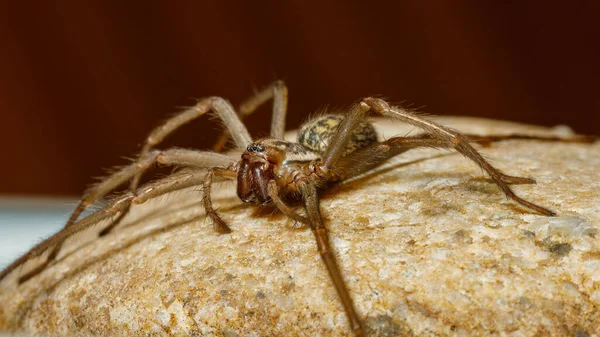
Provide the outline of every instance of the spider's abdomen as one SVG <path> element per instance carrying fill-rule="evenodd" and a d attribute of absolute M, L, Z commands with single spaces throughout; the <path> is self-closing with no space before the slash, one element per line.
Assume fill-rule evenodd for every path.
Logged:
<path fill-rule="evenodd" d="M 330 114 L 328 115 L 323 115 L 309 121 L 302 126 L 298 134 L 297 141 L 301 145 L 318 154 L 323 155 L 328 147 L 332 138 L 345 116 L 336 114 Z M 347 146 L 345 154 L 347 154 L 377 142 L 377 134 L 372 124 L 365 120 L 358 124 Z"/>

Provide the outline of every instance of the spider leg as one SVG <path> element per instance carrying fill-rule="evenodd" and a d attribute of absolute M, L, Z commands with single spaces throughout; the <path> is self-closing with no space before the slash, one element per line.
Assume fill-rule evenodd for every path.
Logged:
<path fill-rule="evenodd" d="M 335 171 L 345 180 L 356 176 L 366 172 L 380 165 L 389 159 L 411 149 L 423 147 L 437 148 L 444 149 L 451 148 L 447 142 L 433 137 L 429 134 L 423 134 L 413 137 L 394 137 L 379 143 L 360 149 L 341 158 L 337 161 Z M 565 138 L 523 135 L 518 134 L 502 135 L 482 136 L 467 134 L 462 134 L 472 142 L 484 146 L 489 146 L 491 143 L 506 140 L 521 139 L 564 142 L 589 142 L 588 136 L 578 137 L 580 136 Z M 504 175 L 504 181 L 513 184 L 526 184 L 535 183 L 535 179 Z"/>
<path fill-rule="evenodd" d="M 337 263 L 331 246 L 329 242 L 328 233 L 323 223 L 320 211 L 320 204 L 316 186 L 311 182 L 299 183 L 299 189 L 302 194 L 311 229 L 315 237 L 319 253 L 329 273 L 330 277 L 341 300 L 346 313 L 350 322 L 351 327 L 356 336 L 363 336 L 363 328 L 354 307 L 352 299 L 346 286 Z"/>
<path fill-rule="evenodd" d="M 419 147 L 446 148 L 448 144 L 437 139 L 414 137 L 394 137 L 382 142 L 377 143 L 358 150 L 340 158 L 336 163 L 336 165 L 332 170 L 341 174 L 343 173 L 342 180 L 349 179 L 375 168 L 391 158 L 412 149 Z"/>
<path fill-rule="evenodd" d="M 427 134 L 415 137 L 394 137 L 382 142 L 374 144 L 358 150 L 343 157 L 338 160 L 334 171 L 339 172 L 343 172 L 343 180 L 349 179 L 366 172 L 380 165 L 389 159 L 411 149 L 425 147 L 445 149 L 453 147 L 446 142 L 438 139 L 432 138 Z M 526 184 L 535 183 L 535 179 L 505 175 L 503 179 L 506 183 L 517 184 Z M 369 157 L 369 161 L 364 159 Z M 489 141 L 486 138 L 485 143 Z"/>
<path fill-rule="evenodd" d="M 279 195 L 279 189 L 275 180 L 271 180 L 268 184 L 268 191 L 269 195 L 279 210 L 292 219 L 297 222 L 304 224 L 310 224 L 307 218 L 298 214 L 281 199 Z"/>
<path fill-rule="evenodd" d="M 581 135 L 576 135 L 564 137 L 554 136 L 533 135 L 516 133 L 501 135 L 480 135 L 464 133 L 461 133 L 469 142 L 478 144 L 484 147 L 488 147 L 493 143 L 510 140 L 531 140 L 551 142 L 572 143 L 592 143 L 598 140 L 599 136 Z M 399 138 L 408 138 L 413 139 L 417 138 L 422 139 L 430 139 L 435 138 L 430 134 L 425 133 L 410 137 L 396 137 Z"/>
<path fill-rule="evenodd" d="M 71 233 L 70 227 L 80 227 L 79 222 L 75 222 L 79 216 L 88 206 L 93 204 L 138 173 L 146 171 L 157 162 L 166 165 L 170 165 L 174 166 L 178 165 L 204 168 L 219 165 L 231 165 L 236 162 L 234 159 L 225 155 L 211 152 L 175 148 L 162 151 L 155 150 L 147 153 L 137 161 L 129 165 L 124 167 L 88 190 L 70 217 L 65 226 L 59 233 Z M 97 212 L 93 214 L 109 214 L 114 215 L 118 214 L 116 218 L 107 226 L 98 233 L 101 236 L 105 235 L 112 230 L 127 213 L 136 194 L 130 191 L 127 195 L 127 202 L 113 203 L 105 208 L 103 213 Z M 47 248 L 52 247 L 51 251 L 47 257 L 45 262 L 34 270 L 22 277 L 23 282 L 38 274 L 52 261 L 56 258 L 61 249 L 64 239 L 51 241 Z"/>
<path fill-rule="evenodd" d="M 101 221 L 111 217 L 121 212 L 126 207 L 127 207 L 133 198 L 131 194 L 127 194 L 114 200 L 104 208 L 90 215 L 84 219 L 68 227 L 63 228 L 62 230 L 34 246 L 29 252 L 20 257 L 0 272 L 0 280 L 4 279 L 10 273 L 29 260 L 40 256 L 49 249 L 53 248 L 42 264 L 22 275 L 18 279 L 19 284 L 23 283 L 41 272 L 53 261 L 60 250 L 60 247 L 67 238 L 75 234 L 91 227 Z"/>
<path fill-rule="evenodd" d="M 350 325 L 356 336 L 363 336 L 364 333 L 361 322 L 355 310 L 353 302 L 342 276 L 331 247 L 328 236 L 328 232 L 323 223 L 320 211 L 320 204 L 316 186 L 311 181 L 306 181 L 298 185 L 299 189 L 302 194 L 304 205 L 308 216 L 309 224 L 316 240 L 319 253 L 327 269 L 331 279 L 340 298 L 350 323 Z"/>
<path fill-rule="evenodd" d="M 72 225 L 86 208 L 109 193 L 122 184 L 136 176 L 140 175 L 151 167 L 157 162 L 166 165 L 190 166 L 203 168 L 222 165 L 230 165 L 234 163 L 234 159 L 224 155 L 206 151 L 198 151 L 185 149 L 174 148 L 162 151 L 155 150 L 144 154 L 135 162 L 122 168 L 88 190 L 69 218 L 65 226 L 68 227 Z"/>
<path fill-rule="evenodd" d="M 122 220 L 128 213 L 132 204 L 138 205 L 158 196 L 171 192 L 184 189 L 193 186 L 197 186 L 202 184 L 203 179 L 205 172 L 199 171 L 194 174 L 186 173 L 174 174 L 154 182 L 149 183 L 139 189 L 133 194 L 130 192 L 134 197 L 130 205 L 123 209 L 113 221 L 101 231 L 99 232 L 99 236 L 103 236 L 112 231 L 115 227 L 119 225 Z"/>
<path fill-rule="evenodd" d="M 252 96 L 241 103 L 238 110 L 239 112 L 239 118 L 242 119 L 255 112 L 257 108 L 271 99 L 273 99 L 273 110 L 271 124 L 271 137 L 279 139 L 282 139 L 285 131 L 285 119 L 287 111 L 288 90 L 285 84 L 282 80 L 278 80 L 256 93 Z M 228 140 L 230 135 L 228 131 L 224 130 L 213 147 L 213 151 L 217 152 L 221 152 Z"/>
<path fill-rule="evenodd" d="M 149 200 L 160 196 L 170 192 L 181 190 L 194 186 L 202 185 L 206 170 L 194 169 L 190 169 L 188 170 L 184 170 L 170 175 L 159 180 L 145 185 L 141 187 L 136 191 L 136 195 L 132 202 L 134 204 L 142 204 Z"/>
<path fill-rule="evenodd" d="M 159 154 L 159 151 L 153 151 L 145 154 L 136 161 L 122 168 L 99 183 L 88 189 L 65 224 L 65 228 L 72 226 L 86 208 L 109 193 L 128 180 L 139 170 L 145 171 L 154 164 Z"/>
<path fill-rule="evenodd" d="M 463 134 L 470 142 L 475 142 L 483 146 L 489 146 L 490 143 L 502 141 L 507 140 L 534 140 L 554 142 L 573 143 L 592 143 L 598 140 L 599 136 L 581 135 L 577 135 L 565 137 L 551 136 L 539 136 L 523 134 L 492 135 L 488 135 L 484 136 L 479 135 Z"/>
<path fill-rule="evenodd" d="M 144 157 L 156 145 L 163 141 L 169 135 L 183 125 L 188 123 L 212 110 L 220 117 L 232 136 L 238 148 L 244 148 L 252 142 L 252 138 L 229 102 L 223 98 L 217 97 L 211 97 L 202 99 L 195 105 L 175 115 L 169 119 L 150 133 L 145 142 L 140 153 L 140 157 Z M 129 190 L 135 194 L 144 170 L 139 170 L 132 178 L 130 183 Z M 112 225 L 106 228 L 100 235 L 105 234 L 118 224 L 128 211 L 128 209 L 119 215 Z"/>
<path fill-rule="evenodd" d="M 135 193 L 140 181 L 142 174 L 146 169 L 142 169 L 146 163 L 153 163 L 151 149 L 158 144 L 174 131 L 183 125 L 203 115 L 211 110 L 215 111 L 232 133 L 237 146 L 242 148 L 249 144 L 252 140 L 247 130 L 238 117 L 231 105 L 225 100 L 219 97 L 210 97 L 201 100 L 194 106 L 183 111 L 170 118 L 160 126 L 154 129 L 146 139 L 139 156 L 140 159 L 135 163 L 131 170 L 138 168 L 134 173 L 129 188 L 132 193 Z M 89 204 L 89 200 L 94 199 L 95 195 L 89 195 L 84 197 L 76 209 L 67 222 L 66 227 L 75 222 L 81 213 Z M 102 191 L 104 186 L 109 191 L 117 187 L 105 186 L 101 183 L 92 190 Z M 106 179 L 106 183 L 118 182 L 117 186 L 124 182 L 116 177 L 113 179 Z M 124 170 L 119 172 L 127 173 Z M 129 176 L 126 180 L 131 179 Z"/>
<path fill-rule="evenodd" d="M 252 142 L 252 138 L 229 102 L 223 98 L 217 97 L 211 97 L 202 99 L 195 105 L 175 115 L 153 130 L 146 139 L 139 156 L 142 157 L 156 145 L 163 141 L 166 137 L 183 125 L 188 123 L 212 110 L 220 117 L 232 136 L 238 148 L 244 148 Z M 133 193 L 137 189 L 141 177 L 141 173 L 137 173 L 133 178 L 130 184 L 130 189 Z"/>
<path fill-rule="evenodd" d="M 517 196 L 507 184 L 516 182 L 525 183 L 535 182 L 528 178 L 514 177 L 505 174 L 487 162 L 469 142 L 465 136 L 454 130 L 443 126 L 398 107 L 391 107 L 386 101 L 376 98 L 365 98 L 358 104 L 352 107 L 348 117 L 344 120 L 333 138 L 336 142 L 331 144 L 323 158 L 320 170 L 325 174 L 334 167 L 341 157 L 353 129 L 359 120 L 363 118 L 367 111 L 372 110 L 376 113 L 402 121 L 420 128 L 429 133 L 431 137 L 445 143 L 447 148 L 454 148 L 463 155 L 474 162 L 489 174 L 498 187 L 503 191 L 505 195 L 518 203 L 543 215 L 552 216 L 556 215 L 553 211 L 525 200 Z"/>
<path fill-rule="evenodd" d="M 212 152 L 177 148 L 174 148 L 162 151 L 152 151 L 156 153 L 155 161 L 163 165 L 176 166 L 184 166 L 200 168 L 205 168 L 215 166 L 231 166 L 235 162 L 234 159 L 224 155 Z M 101 237 L 113 230 L 128 213 L 131 206 L 131 203 L 120 213 L 114 221 L 102 230 L 99 234 Z M 150 163 L 147 167 L 140 168 L 135 174 L 140 175 L 155 163 Z M 137 190 L 130 190 L 130 193 L 137 197 Z M 133 203 L 136 203 L 135 198 Z"/>
<path fill-rule="evenodd" d="M 207 214 L 213 222 L 216 231 L 223 234 L 232 232 L 231 230 L 220 216 L 216 211 L 212 205 L 211 192 L 211 188 L 213 181 L 213 177 L 214 175 L 227 178 L 234 179 L 236 178 L 236 171 L 232 169 L 218 168 L 213 168 L 208 170 L 204 177 L 203 182 L 203 189 L 204 193 L 203 200 L 203 204 Z"/>

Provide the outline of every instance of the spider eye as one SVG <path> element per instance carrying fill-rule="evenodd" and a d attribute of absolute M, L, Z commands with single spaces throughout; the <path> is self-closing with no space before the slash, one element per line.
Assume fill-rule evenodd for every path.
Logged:
<path fill-rule="evenodd" d="M 265 150 L 264 146 L 263 146 L 256 144 L 251 144 L 247 146 L 247 151 L 252 152 L 263 152 Z"/>

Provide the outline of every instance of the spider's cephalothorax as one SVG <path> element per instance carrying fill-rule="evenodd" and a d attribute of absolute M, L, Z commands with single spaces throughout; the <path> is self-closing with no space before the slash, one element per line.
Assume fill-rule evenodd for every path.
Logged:
<path fill-rule="evenodd" d="M 242 158 L 237 169 L 237 196 L 244 202 L 253 202 L 264 203 L 270 201 L 268 193 L 267 183 L 274 178 L 274 172 L 273 161 L 277 159 L 268 155 L 265 147 L 256 143 L 247 146 L 247 150 L 242 154 Z"/>
<path fill-rule="evenodd" d="M 477 137 L 467 136 L 377 98 L 365 98 L 350 107 L 345 115 L 326 115 L 318 117 L 302 126 L 297 143 L 283 140 L 287 107 L 287 89 L 282 81 L 277 81 L 243 103 L 237 113 L 228 101 L 219 97 L 209 97 L 198 101 L 196 105 L 173 116 L 149 134 L 145 141 L 138 159 L 133 163 L 120 169 L 87 191 L 62 230 L 39 244 L 0 272 L 0 281 L 30 259 L 48 253 L 43 263 L 19 276 L 18 283 L 23 283 L 42 272 L 60 254 L 62 244 L 67 238 L 108 218 L 114 217 L 113 221 L 101 231 L 100 236 L 109 233 L 129 211 L 130 206 L 166 193 L 202 185 L 203 205 L 218 232 L 228 234 L 231 230 L 212 205 L 211 192 L 213 178 L 237 181 L 237 193 L 242 202 L 271 203 L 296 222 L 308 225 L 314 234 L 318 250 L 343 305 L 352 329 L 357 336 L 363 336 L 364 330 L 329 244 L 327 230 L 321 217 L 318 191 L 332 184 L 368 172 L 393 157 L 411 149 L 423 147 L 454 149 L 482 168 L 508 197 L 523 206 L 540 214 L 552 216 L 554 212 L 523 199 L 514 194 L 509 185 L 513 183 L 535 183 L 533 179 L 507 175 L 494 167 L 472 146 L 471 142 L 489 143 L 495 141 L 518 138 L 537 139 L 542 137 L 513 135 L 489 137 Z M 213 151 L 205 151 L 175 148 L 163 150 L 152 150 L 166 137 L 181 126 L 213 110 L 229 131 L 221 137 Z M 424 134 L 412 137 L 395 137 L 379 142 L 373 126 L 365 120 L 369 111 L 410 124 L 423 130 Z M 241 121 L 242 117 L 252 113 L 256 108 L 272 98 L 273 114 L 270 137 L 254 141 Z M 141 175 L 156 163 L 187 168 L 138 189 Z M 129 181 L 129 191 L 92 215 L 77 221 L 84 209 L 103 198 L 120 185 Z M 237 148 L 245 150 L 240 159 L 218 153 L 231 136 Z M 287 202 L 292 199 L 302 202 L 303 214 L 297 213 Z M 595 138 L 579 138 L 571 141 L 590 142 Z"/>
<path fill-rule="evenodd" d="M 242 155 L 237 170 L 237 195 L 243 201 L 264 204 L 272 201 L 268 188 L 269 181 L 275 181 L 279 187 L 281 197 L 286 198 L 298 192 L 295 183 L 300 179 L 306 179 L 306 165 L 311 162 L 320 160 L 320 156 L 297 143 L 270 138 L 264 138 L 250 144 Z"/>

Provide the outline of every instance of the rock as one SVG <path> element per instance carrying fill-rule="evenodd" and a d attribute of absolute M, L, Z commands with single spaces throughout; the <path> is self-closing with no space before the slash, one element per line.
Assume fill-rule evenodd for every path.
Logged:
<path fill-rule="evenodd" d="M 570 144 L 527 140 L 498 142 L 480 151 L 506 173 L 537 178 L 537 185 L 513 185 L 519 196 L 557 211 L 558 217 L 539 216 L 509 200 L 483 176 L 478 167 L 455 152 L 421 149 L 402 154 L 376 171 L 322 193 L 321 208 L 341 267 L 359 313 L 372 336 L 472 336 L 495 335 L 530 336 L 600 336 L 600 144 Z M 225 236 L 215 232 L 199 204 L 199 188 L 178 192 L 135 207 L 119 229 L 101 239 L 92 239 L 102 226 L 95 226 L 88 234 L 72 237 L 56 263 L 35 278 L 18 287 L 12 274 L 0 284 L 0 326 L 3 331 L 59 336 L 351 336 L 345 314 L 320 258 L 310 229 L 296 229 L 290 220 L 272 209 L 243 204 L 235 196 L 232 185 L 223 184 L 216 188 L 220 195 L 213 201 L 234 232 Z M 490 120 L 467 118 L 442 118 L 440 122 L 470 133 L 520 133 L 565 135 L 565 128 L 551 129 Z M 380 121 L 377 127 L 388 137 L 405 134 L 412 128 Z M 30 261 L 25 270 L 40 261 Z"/>

